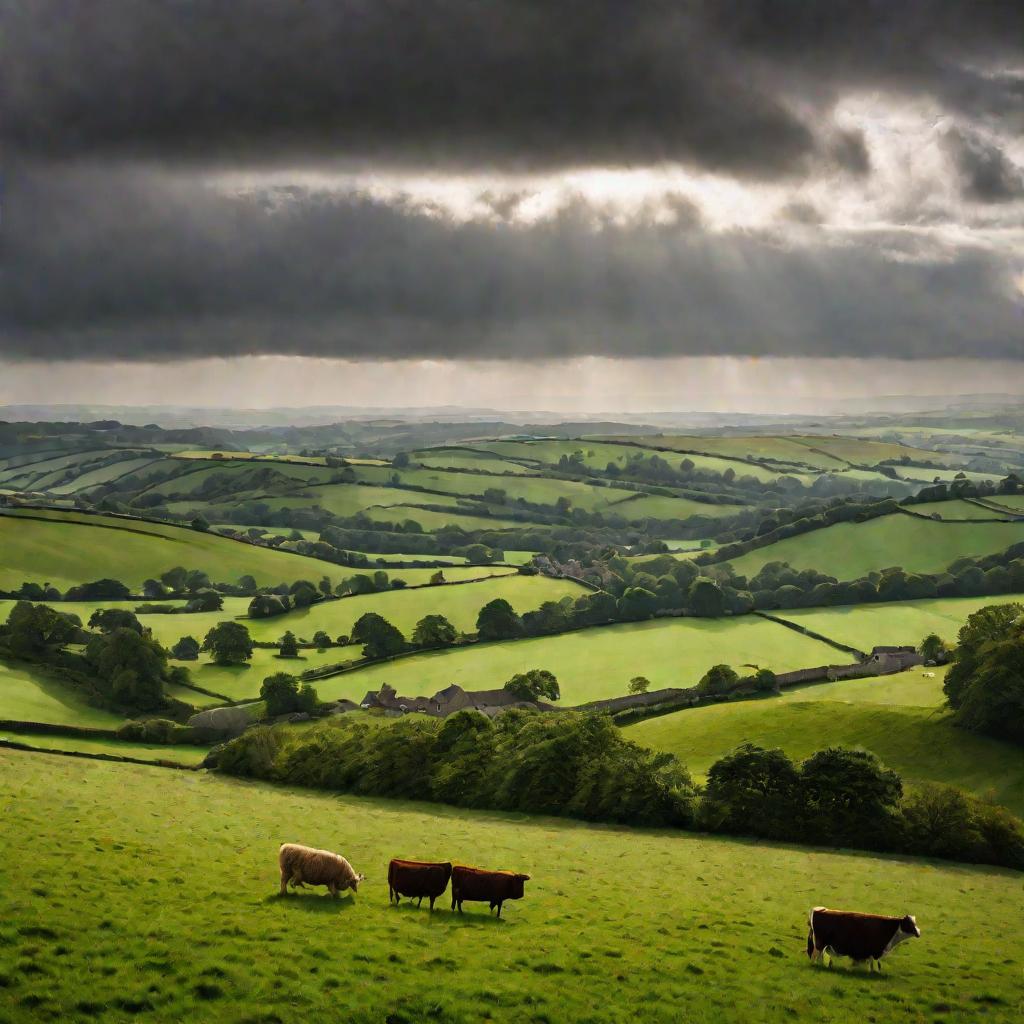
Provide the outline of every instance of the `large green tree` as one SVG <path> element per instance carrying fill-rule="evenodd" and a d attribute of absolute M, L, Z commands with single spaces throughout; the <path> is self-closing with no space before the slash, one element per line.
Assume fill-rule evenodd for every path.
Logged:
<path fill-rule="evenodd" d="M 432 614 L 424 617 L 417 622 L 412 637 L 412 642 L 417 646 L 427 648 L 436 648 L 448 646 L 454 643 L 457 637 L 457 632 L 455 628 L 445 616 L 438 614 Z"/>
<path fill-rule="evenodd" d="M 2 637 L 13 654 L 24 657 L 36 657 L 71 642 L 80 627 L 79 623 L 66 614 L 55 612 L 50 606 L 20 601 L 10 610 Z"/>
<path fill-rule="evenodd" d="M 253 646 L 248 629 L 241 623 L 234 621 L 224 621 L 211 628 L 206 634 L 201 649 L 211 654 L 215 663 L 219 665 L 244 664 L 252 658 Z"/>
<path fill-rule="evenodd" d="M 523 673 L 516 674 L 504 684 L 504 688 L 510 691 L 523 700 L 530 701 L 541 699 L 556 701 L 560 699 L 560 692 L 557 679 L 551 672 L 541 669 L 533 669 Z"/>
<path fill-rule="evenodd" d="M 513 639 L 522 635 L 523 629 L 521 621 L 507 600 L 499 598 L 491 601 L 483 606 L 478 614 L 476 625 L 478 634 L 480 640 L 500 640 Z"/>
<path fill-rule="evenodd" d="M 89 640 L 85 655 L 106 695 L 118 704 L 145 711 L 159 709 L 164 703 L 164 683 L 170 679 L 167 664 L 167 653 L 158 642 L 129 628 L 120 628 Z"/>
<path fill-rule="evenodd" d="M 354 624 L 351 635 L 351 642 L 364 644 L 363 652 L 364 658 L 379 658 L 390 657 L 402 652 L 406 646 L 405 636 L 395 626 L 378 614 L 370 612 L 362 615 Z"/>

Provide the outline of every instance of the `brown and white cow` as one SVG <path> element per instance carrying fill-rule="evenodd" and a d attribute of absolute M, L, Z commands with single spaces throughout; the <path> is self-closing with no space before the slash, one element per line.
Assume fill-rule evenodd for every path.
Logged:
<path fill-rule="evenodd" d="M 418 899 L 417 906 L 421 905 L 423 897 L 429 898 L 429 907 L 432 912 L 436 898 L 443 894 L 447 887 L 452 874 L 452 864 L 448 862 L 423 862 L 392 859 L 388 866 L 389 902 L 399 903 L 401 896 Z"/>
<path fill-rule="evenodd" d="M 522 898 L 524 894 L 524 882 L 531 879 L 529 875 L 515 872 L 486 870 L 467 866 L 457 865 L 452 867 L 452 910 L 458 909 L 461 914 L 463 901 L 488 902 L 491 910 L 496 909 L 499 918 L 504 900 Z"/>
<path fill-rule="evenodd" d="M 288 883 L 294 888 L 308 885 L 326 885 L 331 895 L 335 897 L 347 888 L 357 891 L 358 883 L 364 880 L 364 875 L 356 873 L 345 857 L 329 851 L 316 849 L 298 844 L 282 844 L 279 850 L 279 864 L 281 875 L 281 895 L 286 895 Z"/>
<path fill-rule="evenodd" d="M 903 941 L 921 934 L 914 917 L 910 915 L 900 918 L 831 910 L 824 907 L 815 907 L 809 913 L 809 930 L 807 942 L 807 954 L 812 960 L 827 960 L 829 966 L 834 955 L 848 956 L 855 962 L 867 961 L 871 971 L 876 963 L 880 972 L 882 958 Z"/>

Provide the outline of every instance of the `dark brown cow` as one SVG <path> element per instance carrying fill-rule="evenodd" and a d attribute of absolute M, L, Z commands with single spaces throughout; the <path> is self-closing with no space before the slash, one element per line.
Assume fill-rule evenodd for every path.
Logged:
<path fill-rule="evenodd" d="M 921 936 L 914 916 L 908 915 L 901 918 L 831 910 L 817 906 L 809 914 L 809 932 L 807 942 L 807 954 L 813 960 L 824 960 L 827 955 L 830 968 L 833 955 L 849 956 L 854 962 L 868 961 L 870 971 L 877 964 L 880 972 L 882 958 L 903 940 Z"/>
<path fill-rule="evenodd" d="M 488 902 L 491 910 L 496 909 L 499 918 L 504 900 L 522 898 L 524 894 L 524 882 L 530 879 L 530 875 L 506 871 L 495 871 L 457 865 L 452 867 L 452 910 L 458 909 L 461 914 L 463 901 Z"/>
<path fill-rule="evenodd" d="M 442 863 L 422 862 L 392 859 L 388 868 L 389 902 L 399 903 L 402 896 L 418 899 L 417 906 L 421 905 L 422 898 L 428 897 L 431 912 L 437 897 L 444 893 L 452 874 L 452 864 L 447 862 Z"/>

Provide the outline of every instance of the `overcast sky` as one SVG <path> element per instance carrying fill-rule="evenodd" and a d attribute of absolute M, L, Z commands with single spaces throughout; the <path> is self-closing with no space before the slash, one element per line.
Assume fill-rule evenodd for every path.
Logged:
<path fill-rule="evenodd" d="M 795 407 L 864 393 L 1024 391 L 1024 3 L 921 0 L 632 0 L 244 0 L 0 0 L 0 154 L 0 402 L 52 400 L 249 405 L 449 403 L 575 410 Z"/>

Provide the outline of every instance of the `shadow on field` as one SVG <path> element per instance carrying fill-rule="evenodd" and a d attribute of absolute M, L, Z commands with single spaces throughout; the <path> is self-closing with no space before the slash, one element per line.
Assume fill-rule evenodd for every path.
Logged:
<path fill-rule="evenodd" d="M 425 905 L 418 909 L 414 900 L 396 905 L 390 905 L 390 910 L 401 913 L 422 914 L 430 924 L 441 927 L 462 928 L 472 928 L 502 926 L 506 924 L 505 918 L 498 918 L 486 911 L 474 913 L 467 911 L 460 915 L 457 911 L 450 910 L 448 905 L 436 904 L 432 915 Z"/>
<path fill-rule="evenodd" d="M 286 896 L 277 893 L 273 893 L 263 898 L 263 903 L 267 905 L 277 905 L 309 913 L 334 914 L 356 907 L 356 898 L 351 895 L 335 898 L 327 894 L 290 894 Z"/>

